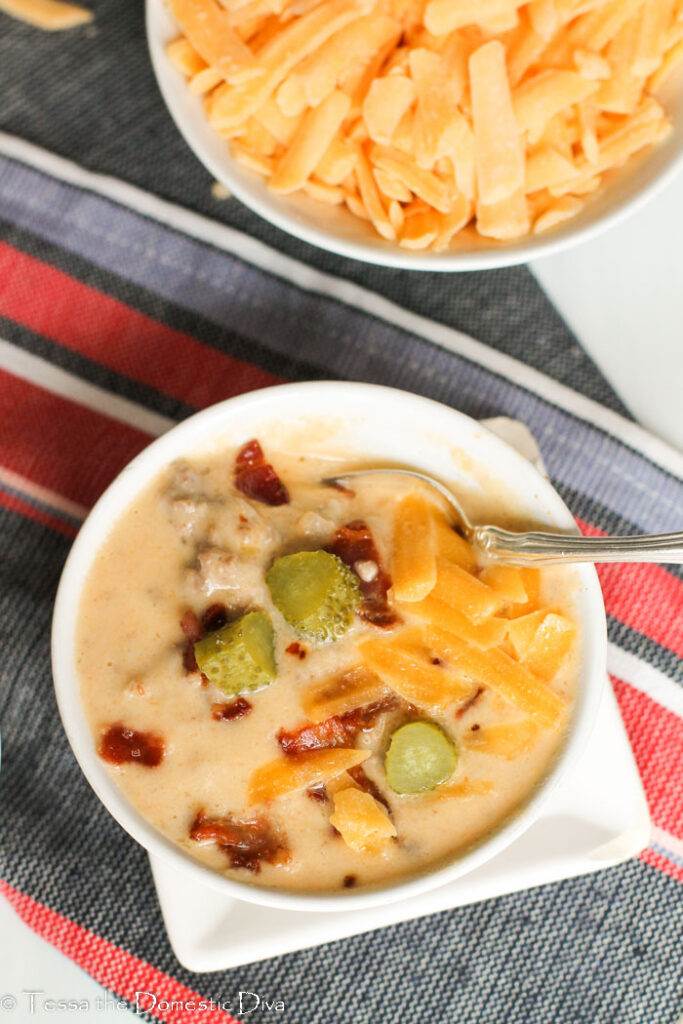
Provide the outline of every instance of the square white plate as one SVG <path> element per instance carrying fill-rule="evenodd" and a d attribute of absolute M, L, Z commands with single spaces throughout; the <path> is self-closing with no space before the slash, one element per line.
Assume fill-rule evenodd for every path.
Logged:
<path fill-rule="evenodd" d="M 214 889 L 190 879 L 163 859 L 150 858 L 163 918 L 173 950 L 179 960 L 189 971 L 202 972 L 226 969 L 287 953 L 443 910 L 610 867 L 638 854 L 649 843 L 650 821 L 646 799 L 611 686 L 607 680 L 595 729 L 578 768 L 557 787 L 539 820 L 506 849 L 479 868 L 449 884 L 407 900 L 359 911 L 322 913 L 278 910 L 222 896 Z M 536 443 L 524 425 L 503 418 L 486 421 L 486 425 L 542 468 Z"/>

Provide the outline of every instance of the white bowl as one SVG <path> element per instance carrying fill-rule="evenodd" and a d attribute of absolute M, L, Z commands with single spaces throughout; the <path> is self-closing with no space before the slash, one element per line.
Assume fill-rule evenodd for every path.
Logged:
<path fill-rule="evenodd" d="M 329 206 L 301 195 L 281 197 L 271 192 L 261 177 L 231 159 L 227 142 L 208 126 L 200 98 L 189 94 L 185 79 L 172 65 L 165 54 L 166 45 L 180 33 L 163 0 L 146 0 L 146 26 L 150 53 L 159 88 L 175 124 L 194 153 L 216 180 L 261 217 L 304 241 L 337 254 L 373 264 L 424 271 L 460 271 L 483 270 L 529 262 L 587 240 L 616 223 L 654 196 L 683 165 L 683 91 L 680 74 L 665 90 L 662 100 L 674 123 L 674 132 L 661 146 L 629 162 L 624 169 L 612 173 L 608 187 L 589 197 L 583 212 L 566 225 L 542 235 L 508 243 L 482 239 L 442 254 L 409 252 L 377 236 L 370 226 L 344 208 Z"/>
<path fill-rule="evenodd" d="M 518 453 L 471 418 L 435 402 L 394 389 L 358 383 L 310 382 L 274 387 L 227 400 L 191 417 L 154 442 L 128 465 L 97 502 L 78 535 L 65 566 L 57 594 L 52 631 L 52 661 L 56 695 L 64 727 L 79 764 L 97 795 L 122 827 L 152 854 L 168 858 L 180 869 L 236 898 L 282 908 L 308 910 L 349 910 L 402 899 L 439 886 L 479 866 L 509 844 L 536 820 L 548 795 L 579 757 L 594 721 L 606 675 L 606 633 L 604 607 L 594 567 L 577 566 L 577 611 L 581 640 L 577 696 L 565 744 L 542 783 L 517 814 L 475 848 L 430 872 L 368 892 L 312 895 L 263 888 L 225 878 L 192 858 L 148 824 L 131 806 L 96 753 L 93 737 L 81 706 L 76 661 L 76 624 L 81 592 L 97 552 L 115 522 L 139 492 L 173 460 L 214 448 L 217 442 L 234 447 L 253 437 L 323 419 L 329 446 L 338 445 L 363 460 L 414 465 L 458 487 L 471 487 L 472 477 L 467 465 L 474 465 L 518 500 L 521 510 L 537 522 L 575 531 L 572 515 L 546 479 Z"/>

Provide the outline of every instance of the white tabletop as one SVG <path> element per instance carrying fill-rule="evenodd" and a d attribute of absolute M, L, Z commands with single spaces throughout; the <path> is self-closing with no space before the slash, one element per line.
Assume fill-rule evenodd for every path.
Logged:
<path fill-rule="evenodd" d="M 571 251 L 532 264 L 532 270 L 578 338 L 639 422 L 679 448 L 683 448 L 683 405 L 680 382 L 683 378 L 683 259 L 678 248 L 683 234 L 683 174 L 648 206 L 606 234 Z M 56 1008 L 46 1000 L 70 999 L 82 1002 L 83 1009 L 56 1013 L 60 1018 L 91 1024 L 121 1024 L 141 1018 L 115 1006 L 104 990 L 63 955 L 34 935 L 0 898 L 0 1013 L 7 1022 L 55 1020 Z M 14 996 L 18 1004 L 13 1011 L 4 996 Z M 30 1013 L 30 991 L 34 992 L 34 1013 Z"/>
<path fill-rule="evenodd" d="M 679 245 L 683 234 L 683 173 L 654 200 L 617 227 L 594 240 L 569 251 L 532 264 L 532 270 L 564 318 L 634 416 L 643 426 L 679 448 L 683 448 L 683 269 L 683 255 Z"/>

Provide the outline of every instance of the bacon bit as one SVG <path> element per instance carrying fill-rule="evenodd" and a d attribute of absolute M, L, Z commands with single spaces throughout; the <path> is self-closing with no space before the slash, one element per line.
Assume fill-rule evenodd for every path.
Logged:
<path fill-rule="evenodd" d="M 471 731 L 474 732 L 480 730 L 480 725 L 477 723 L 476 723 L 471 726 Z"/>
<path fill-rule="evenodd" d="M 359 579 L 363 600 L 358 615 L 364 620 L 380 628 L 389 628 L 401 620 L 388 603 L 387 595 L 392 583 L 391 576 L 382 569 L 379 553 L 368 525 L 363 520 L 356 520 L 341 527 L 337 532 L 328 550 L 339 557 L 345 564 L 355 572 L 355 565 L 359 562 L 374 562 L 377 566 L 377 572 L 372 580 Z"/>
<path fill-rule="evenodd" d="M 305 659 L 307 652 L 306 648 L 299 643 L 294 640 L 286 649 L 286 653 L 297 657 L 301 660 Z"/>
<path fill-rule="evenodd" d="M 282 839 L 272 828 L 268 821 L 263 818 L 255 818 L 243 821 L 237 821 L 228 816 L 221 818 L 207 818 L 202 808 L 197 814 L 189 830 L 189 839 L 198 842 L 214 841 L 228 857 L 233 868 L 244 868 L 255 873 L 259 872 L 262 861 L 270 863 L 283 863 L 289 859 L 287 848 Z"/>
<path fill-rule="evenodd" d="M 325 748 L 347 746 L 349 739 L 347 733 L 339 716 L 333 716 L 319 723 L 305 726 L 298 730 L 290 732 L 281 729 L 277 735 L 277 740 L 285 754 L 293 756 L 308 751 Z"/>
<path fill-rule="evenodd" d="M 325 786 L 323 784 L 310 787 L 306 790 L 306 795 L 313 801 L 323 804 L 329 802 L 329 797 Z"/>
<path fill-rule="evenodd" d="M 391 808 L 386 797 L 376 784 L 366 773 L 362 765 L 357 765 L 348 770 L 348 773 L 359 788 L 368 793 L 378 802 L 391 814 Z"/>
<path fill-rule="evenodd" d="M 211 683 L 205 674 L 200 672 L 196 659 L 194 648 L 194 641 L 188 640 L 183 649 L 182 658 L 183 667 L 186 674 L 199 674 L 201 677 L 201 686 L 206 687 Z"/>
<path fill-rule="evenodd" d="M 435 666 L 440 666 L 444 664 L 444 662 L 438 657 L 435 657 L 431 658 L 431 664 Z"/>
<path fill-rule="evenodd" d="M 318 723 L 306 725 L 297 730 L 291 731 L 280 730 L 277 735 L 277 740 L 285 754 L 292 756 L 316 749 L 350 746 L 359 734 L 372 728 L 381 714 L 397 708 L 401 703 L 395 695 L 390 695 L 380 700 L 365 706 L 353 709 L 341 715 L 335 715 Z"/>
<path fill-rule="evenodd" d="M 354 887 L 357 883 L 357 878 L 354 874 L 349 874 L 343 877 L 343 884 L 342 882 L 344 888 L 350 888 Z"/>
<path fill-rule="evenodd" d="M 248 497 L 272 506 L 278 506 L 289 502 L 289 495 L 286 487 L 279 478 L 272 465 L 266 461 L 263 451 L 258 441 L 254 439 L 244 445 L 237 455 L 235 465 L 235 487 Z"/>
<path fill-rule="evenodd" d="M 197 665 L 194 649 L 194 642 L 189 639 L 183 650 L 183 654 L 182 659 L 185 672 L 189 674 L 199 672 L 198 663 Z"/>
<path fill-rule="evenodd" d="M 107 762 L 118 765 L 125 763 L 135 763 L 150 767 L 157 767 L 163 759 L 165 751 L 165 745 L 163 739 L 157 735 L 150 732 L 136 731 L 118 723 L 109 727 L 101 733 L 98 751 L 99 756 Z"/>
<path fill-rule="evenodd" d="M 192 642 L 195 642 L 202 638 L 203 632 L 202 626 L 195 612 L 191 610 L 187 610 L 183 615 L 180 621 L 180 627 L 185 636 Z"/>
<path fill-rule="evenodd" d="M 232 721 L 243 717 L 251 712 L 252 706 L 249 701 L 242 697 L 228 703 L 213 703 L 211 706 L 211 716 L 214 721 Z"/>
<path fill-rule="evenodd" d="M 206 632 L 214 632 L 225 626 L 228 620 L 228 612 L 226 606 L 221 603 L 214 603 L 205 610 L 201 617 L 202 637 Z"/>
<path fill-rule="evenodd" d="M 354 738 L 361 732 L 368 731 L 373 728 L 378 718 L 384 713 L 398 709 L 401 704 L 400 700 L 395 694 L 390 694 L 368 705 L 361 706 L 343 713 L 340 717 L 345 729 Z"/>
<path fill-rule="evenodd" d="M 481 696 L 485 692 L 485 688 L 480 686 L 468 700 L 463 703 L 455 712 L 455 717 L 459 719 L 465 715 L 477 702 Z"/>
<path fill-rule="evenodd" d="M 247 524 L 249 520 L 248 519 L 245 515 L 241 514 L 239 516 L 239 522 L 243 524 Z"/>
<path fill-rule="evenodd" d="M 204 633 L 203 627 L 198 617 L 194 611 L 187 609 L 181 618 L 180 623 L 180 627 L 187 639 L 183 649 L 182 660 L 184 671 L 188 674 L 199 672 L 194 651 L 194 643 L 201 639 Z"/>
<path fill-rule="evenodd" d="M 339 528 L 333 540 L 330 550 L 345 562 L 351 569 L 355 563 L 361 561 L 372 561 L 379 565 L 379 554 L 370 530 L 366 523 L 361 520 L 356 520 Z"/>
<path fill-rule="evenodd" d="M 187 675 L 199 672 L 193 645 L 208 632 L 216 631 L 226 624 L 228 620 L 228 614 L 226 606 L 220 603 L 214 603 L 207 608 L 199 619 L 194 611 L 188 610 L 184 613 L 180 621 L 180 628 L 188 639 L 183 649 L 182 658 L 183 668 Z M 209 686 L 208 678 L 202 673 L 202 686 Z"/>

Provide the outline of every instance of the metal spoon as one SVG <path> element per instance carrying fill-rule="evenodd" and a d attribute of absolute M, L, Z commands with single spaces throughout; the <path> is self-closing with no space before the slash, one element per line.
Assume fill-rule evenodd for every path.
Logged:
<path fill-rule="evenodd" d="M 489 557 L 500 563 L 524 566 L 544 566 L 573 562 L 639 562 L 683 564 L 683 532 L 655 535 L 642 535 L 622 537 L 585 537 L 577 535 L 536 531 L 530 532 L 513 532 L 491 525 L 476 526 L 471 523 L 455 495 L 442 483 L 428 475 L 408 469 L 378 468 L 350 472 L 323 479 L 322 484 L 342 486 L 345 481 L 355 478 L 383 475 L 398 475 L 416 478 L 433 488 L 444 498 L 454 513 L 457 523 L 467 540 Z"/>

